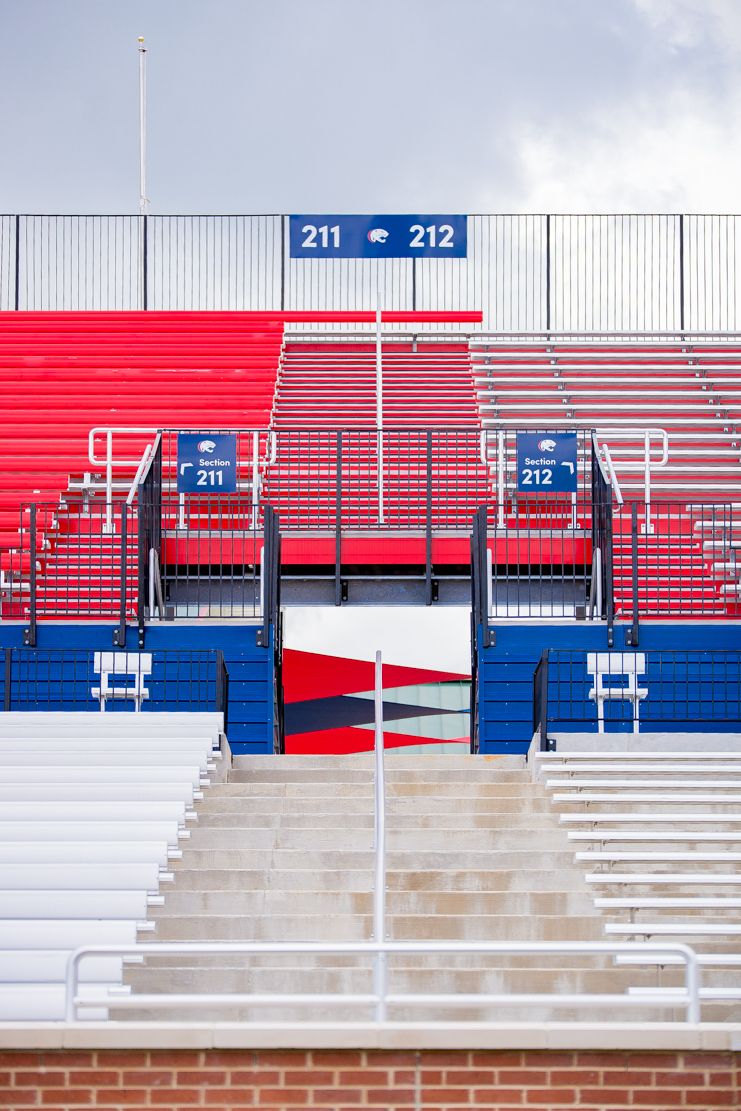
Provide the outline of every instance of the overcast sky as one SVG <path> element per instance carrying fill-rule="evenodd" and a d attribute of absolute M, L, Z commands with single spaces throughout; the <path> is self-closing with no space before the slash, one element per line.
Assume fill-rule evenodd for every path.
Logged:
<path fill-rule="evenodd" d="M 137 212 L 138 203 L 138 35 L 144 34 L 148 50 L 149 126 L 148 191 L 152 213 L 344 212 L 740 211 L 741 0 L 148 0 L 0 0 L 1 210 L 7 212 Z"/>

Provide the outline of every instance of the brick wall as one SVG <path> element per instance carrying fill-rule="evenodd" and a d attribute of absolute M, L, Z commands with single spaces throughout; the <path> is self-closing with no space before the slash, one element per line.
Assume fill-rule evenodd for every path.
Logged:
<path fill-rule="evenodd" d="M 4 1108 L 72 1109 L 98 1107 L 131 1111 L 136 1108 L 250 1108 L 303 1109 L 320 1106 L 325 1111 L 352 1111 L 356 1108 L 411 1109 L 485 1108 L 490 1109 L 532 1108 L 554 1111 L 575 1107 L 611 1111 L 634 1108 L 652 1111 L 693 1108 L 705 1111 L 741 1107 L 741 1053 L 481 1051 L 272 1051 L 102 1050 L 98 1051 L 0 1052 L 0 1101 Z"/>

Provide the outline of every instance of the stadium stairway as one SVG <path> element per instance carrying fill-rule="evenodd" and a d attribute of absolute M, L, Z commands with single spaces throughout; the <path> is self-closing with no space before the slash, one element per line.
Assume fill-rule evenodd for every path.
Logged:
<path fill-rule="evenodd" d="M 199 821 L 179 863 L 173 864 L 174 886 L 163 907 L 153 909 L 158 941 L 367 940 L 372 935 L 373 835 L 373 756 L 347 756 L 235 757 L 227 783 L 214 786 L 199 809 Z M 410 755 L 401 750 L 386 754 L 387 798 L 388 935 L 393 939 L 540 940 L 600 941 L 609 916 L 598 906 L 544 784 L 536 781 L 523 756 Z M 133 991 L 128 1007 L 110 1010 L 117 1020 L 155 1019 L 163 1013 L 135 1007 L 137 993 L 370 991 L 371 967 L 353 957 L 213 957 L 148 957 L 147 967 L 126 969 L 126 981 Z M 390 958 L 390 990 L 453 992 L 500 991 L 617 992 L 655 985 L 656 968 L 614 968 L 611 958 L 444 956 L 432 958 Z M 219 1020 L 322 1020 L 336 1017 L 336 1008 L 243 1008 L 219 1012 L 212 1008 L 182 1013 L 168 1009 L 166 1017 Z M 511 1018 L 613 1019 L 615 1015 L 540 1006 L 513 1011 Z M 503 1010 L 455 1009 L 459 1019 L 501 1019 Z M 672 1019 L 670 1001 L 665 1008 L 629 1012 L 640 1017 Z M 425 1019 L 450 1018 L 448 1011 L 426 1008 Z M 419 1011 L 391 1014 L 391 1018 L 419 1019 Z M 680 983 L 672 969 L 663 983 Z"/>
<path fill-rule="evenodd" d="M 469 478 L 479 470 L 478 438 L 455 434 L 478 428 L 478 418 L 467 344 L 426 342 L 418 344 L 394 342 L 383 344 L 383 428 L 411 430 L 409 438 L 387 439 L 384 475 L 389 518 L 412 522 L 410 527 L 420 527 L 424 512 L 427 479 L 423 440 L 417 432 L 430 428 L 448 430 L 447 435 L 435 440 L 436 505 L 452 520 L 467 529 L 478 500 Z M 376 351 L 373 343 L 297 343 L 287 339 L 277 387 L 273 424 L 277 430 L 321 430 L 313 442 L 302 441 L 305 453 L 290 490 L 283 489 L 276 505 L 283 519 L 306 527 L 325 506 L 334 504 L 335 472 L 326 465 L 327 442 L 340 429 L 367 429 L 367 441 L 358 436 L 356 454 L 347 453 L 342 479 L 345 502 L 363 504 L 369 493 L 368 475 L 375 482 L 376 434 Z"/>
<path fill-rule="evenodd" d="M 133 944 L 155 928 L 150 911 L 165 901 L 159 885 L 172 881 L 171 864 L 180 857 L 204 790 L 224 766 L 218 746 L 223 714 L 165 713 L 156 714 L 63 712 L 26 713 L 8 712 L 0 716 L 0 1017 L 4 1021 L 61 1020 L 64 1016 L 64 983 L 67 957 L 79 944 Z M 88 957 L 81 962 L 80 993 L 88 1004 L 80 1009 L 80 1019 L 100 1020 L 108 1018 L 108 989 L 123 995 L 130 990 L 122 984 L 123 957 Z"/>

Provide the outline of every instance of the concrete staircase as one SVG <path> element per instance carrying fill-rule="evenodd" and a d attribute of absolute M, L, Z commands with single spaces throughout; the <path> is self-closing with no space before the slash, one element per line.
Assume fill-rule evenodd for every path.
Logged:
<path fill-rule="evenodd" d="M 163 908 L 156 910 L 157 931 L 151 940 L 368 940 L 372 933 L 373 841 L 373 754 L 342 756 L 236 756 L 228 782 L 213 787 L 198 808 L 199 817 Z M 603 921 L 543 784 L 534 781 L 523 756 L 412 755 L 399 751 L 387 754 L 388 933 L 392 939 L 603 940 Z M 622 992 L 630 985 L 655 985 L 656 969 L 614 968 L 610 957 L 443 956 L 391 957 L 390 987 L 402 991 L 497 991 Z M 235 956 L 148 958 L 147 967 L 128 970 L 127 981 L 136 992 L 367 991 L 371 988 L 370 962 L 355 957 Z M 120 1019 L 287 1020 L 368 1019 L 371 1013 L 332 1008 L 170 1012 L 110 1011 Z M 484 1008 L 391 1013 L 391 1019 L 613 1019 L 615 1014 L 537 1008 L 493 1012 Z M 624 1017 L 672 1018 L 671 1012 L 630 1010 Z"/>

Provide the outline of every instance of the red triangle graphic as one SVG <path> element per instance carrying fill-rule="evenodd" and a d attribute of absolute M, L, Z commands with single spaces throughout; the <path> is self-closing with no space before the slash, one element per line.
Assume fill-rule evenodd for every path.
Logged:
<path fill-rule="evenodd" d="M 373 662 L 286 649 L 283 653 L 283 681 L 285 702 L 293 702 L 372 690 L 375 683 L 375 666 Z M 471 675 L 385 664 L 383 668 L 383 687 L 389 688 L 444 681 L 469 680 Z"/>

